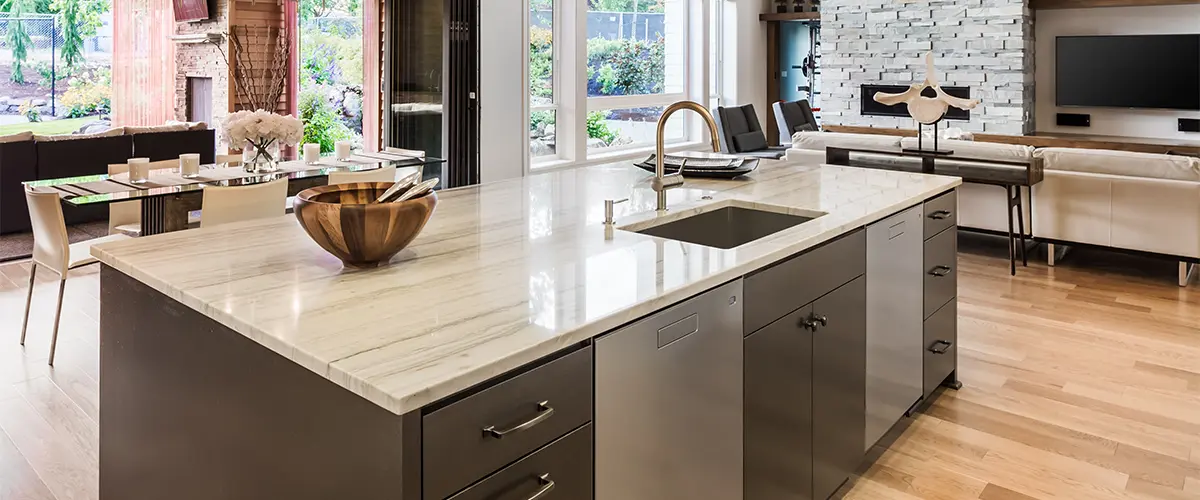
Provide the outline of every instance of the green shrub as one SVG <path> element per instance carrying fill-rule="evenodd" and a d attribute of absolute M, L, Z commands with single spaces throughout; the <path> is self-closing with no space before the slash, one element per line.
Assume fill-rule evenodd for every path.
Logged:
<path fill-rule="evenodd" d="M 311 84 L 354 84 L 361 85 L 363 81 L 363 57 L 361 37 L 343 37 L 338 34 L 323 31 L 314 26 L 304 26 L 300 35 L 301 46 L 300 53 L 304 56 L 301 62 L 301 86 L 305 87 Z"/>
<path fill-rule="evenodd" d="M 108 114 L 111 110 L 111 70 L 104 68 L 100 68 L 93 71 L 84 73 L 68 82 L 69 87 L 59 100 L 60 105 L 67 109 L 66 117 L 73 118 Z"/>
<path fill-rule="evenodd" d="M 529 71 L 530 79 L 530 91 L 532 96 L 550 98 L 553 94 L 553 81 L 552 77 L 553 61 L 552 30 L 533 26 L 530 30 L 530 67 Z"/>
<path fill-rule="evenodd" d="M 600 139 L 606 143 L 611 145 L 618 137 L 618 133 L 610 128 L 606 122 L 608 113 L 604 111 L 594 111 L 588 113 L 586 121 L 586 127 L 589 138 Z"/>
<path fill-rule="evenodd" d="M 303 142 L 319 144 L 323 153 L 333 152 L 335 143 L 341 140 L 350 140 L 354 137 L 352 132 L 339 118 L 338 114 L 327 102 L 322 92 L 318 89 L 305 90 L 300 93 L 298 106 L 300 118 L 305 124 Z"/>
<path fill-rule="evenodd" d="M 19 106 L 19 114 L 23 116 L 31 123 L 41 122 L 41 116 L 37 107 L 32 105 L 32 100 L 27 100 Z"/>

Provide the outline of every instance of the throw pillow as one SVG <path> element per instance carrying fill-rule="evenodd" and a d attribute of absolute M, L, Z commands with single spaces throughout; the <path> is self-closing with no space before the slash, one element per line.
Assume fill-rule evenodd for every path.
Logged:
<path fill-rule="evenodd" d="M 760 132 L 748 132 L 735 135 L 733 139 L 736 152 L 749 152 L 762 150 L 767 148 L 766 137 Z"/>

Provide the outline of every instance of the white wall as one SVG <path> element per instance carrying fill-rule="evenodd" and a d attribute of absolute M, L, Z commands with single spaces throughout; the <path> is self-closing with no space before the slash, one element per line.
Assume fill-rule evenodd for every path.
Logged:
<path fill-rule="evenodd" d="M 1047 10 L 1036 11 L 1035 36 L 1036 129 L 1045 132 L 1066 132 L 1100 135 L 1160 138 L 1198 139 L 1200 134 L 1178 132 L 1177 118 L 1200 118 L 1200 111 L 1122 109 L 1118 108 L 1086 108 L 1074 107 L 1060 108 L 1055 105 L 1055 40 L 1056 36 L 1077 35 L 1174 34 L 1189 33 L 1200 33 L 1200 5 Z M 1091 115 L 1091 127 L 1060 127 L 1055 124 L 1057 112 L 1072 113 L 1086 113 Z M 1113 61 L 1113 68 L 1119 68 L 1121 61 Z"/>
<path fill-rule="evenodd" d="M 715 0 L 723 3 L 724 28 L 723 67 L 724 90 L 722 88 L 722 102 L 724 106 L 735 106 L 754 103 L 761 126 L 766 131 L 766 118 L 770 111 L 766 89 L 766 56 L 767 52 L 766 37 L 766 23 L 759 20 L 759 14 L 775 8 L 770 0 Z"/>
<path fill-rule="evenodd" d="M 528 27 L 523 7 L 506 2 L 485 1 L 480 4 L 480 121 L 481 179 L 483 183 L 523 176 L 529 143 L 525 117 L 525 87 L 527 79 L 524 71 L 528 49 L 525 38 Z"/>

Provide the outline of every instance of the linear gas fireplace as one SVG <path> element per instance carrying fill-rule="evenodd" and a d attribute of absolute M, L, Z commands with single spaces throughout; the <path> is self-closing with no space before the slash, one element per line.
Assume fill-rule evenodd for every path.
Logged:
<path fill-rule="evenodd" d="M 908 89 L 908 85 L 893 85 L 861 84 L 860 107 L 861 114 L 867 116 L 887 116 L 910 117 L 906 104 L 887 105 L 874 101 L 873 97 L 876 92 L 895 93 L 902 93 Z M 943 118 L 950 120 L 970 120 L 970 111 L 950 107 Z M 970 99 L 970 87 L 940 86 L 949 95 L 966 99 Z M 934 89 L 927 87 L 922 92 L 922 96 L 935 97 Z"/>

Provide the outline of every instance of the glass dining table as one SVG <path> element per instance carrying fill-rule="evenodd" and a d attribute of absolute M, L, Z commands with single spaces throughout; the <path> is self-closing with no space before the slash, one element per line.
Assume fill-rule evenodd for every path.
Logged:
<path fill-rule="evenodd" d="M 187 229 L 188 213 L 202 208 L 202 193 L 205 188 L 252 185 L 284 178 L 288 179 L 288 195 L 292 196 L 305 189 L 326 184 L 329 173 L 366 171 L 391 166 L 397 167 L 399 177 L 418 172 L 426 179 L 439 176 L 446 160 L 432 157 L 418 157 L 382 152 L 374 153 L 360 152 L 345 160 L 323 157 L 312 165 L 301 160 L 280 161 L 278 171 L 269 173 L 249 173 L 238 163 L 222 163 L 202 165 L 197 177 L 186 178 L 179 174 L 179 168 L 152 170 L 148 180 L 141 183 L 131 183 L 127 173 L 111 175 L 96 175 L 23 182 L 26 188 L 36 192 L 53 192 L 59 194 L 63 203 L 72 206 L 88 206 L 133 201 L 141 201 L 141 236 Z"/>

